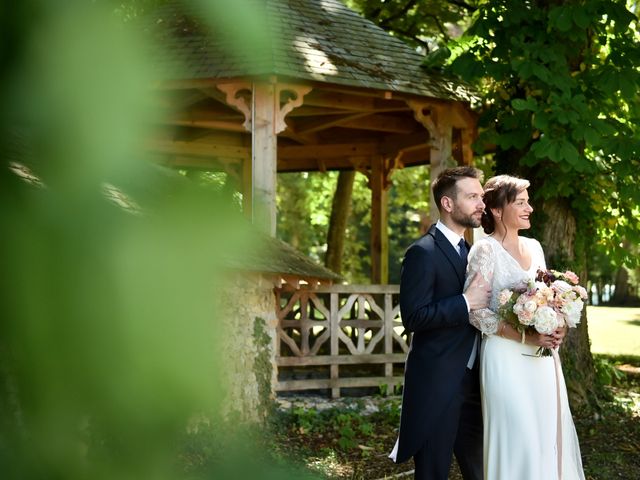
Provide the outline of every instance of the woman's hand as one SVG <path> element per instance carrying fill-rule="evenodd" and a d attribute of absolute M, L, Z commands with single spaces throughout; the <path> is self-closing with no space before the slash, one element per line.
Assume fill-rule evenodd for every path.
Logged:
<path fill-rule="evenodd" d="M 526 335 L 525 343 L 528 344 L 550 349 L 554 348 L 559 344 L 554 333 L 550 335 L 543 334 L 536 332 L 527 332 Z"/>
<path fill-rule="evenodd" d="M 567 333 L 568 329 L 568 327 L 564 326 L 560 327 L 554 331 L 551 335 L 554 339 L 555 343 L 554 348 L 558 347 L 562 344 L 563 340 Z"/>

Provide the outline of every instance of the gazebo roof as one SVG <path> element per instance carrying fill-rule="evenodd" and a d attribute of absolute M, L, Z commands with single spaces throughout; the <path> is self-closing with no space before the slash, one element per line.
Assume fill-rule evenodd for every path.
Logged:
<path fill-rule="evenodd" d="M 334 282 L 342 279 L 339 275 L 314 261 L 280 239 L 261 234 L 255 233 L 260 248 L 243 252 L 242 256 L 230 259 L 228 263 L 231 268 L 243 271 L 268 274 L 311 281 Z"/>
<path fill-rule="evenodd" d="M 203 15 L 180 4 L 169 3 L 153 11 L 148 18 L 150 25 L 160 26 L 158 33 L 164 48 L 156 61 L 166 77 L 171 72 L 180 72 L 184 79 L 218 79 L 275 75 L 281 77 L 322 82 L 351 87 L 373 89 L 412 94 L 445 100 L 469 101 L 469 91 L 460 83 L 436 73 L 426 72 L 421 66 L 423 57 L 413 49 L 347 7 L 340 0 L 249 0 L 255 4 L 255 11 L 270 35 L 269 41 L 254 47 L 252 54 L 232 53 L 226 37 L 214 35 L 201 19 Z M 237 29 L 243 28 L 242 19 L 238 19 Z"/>

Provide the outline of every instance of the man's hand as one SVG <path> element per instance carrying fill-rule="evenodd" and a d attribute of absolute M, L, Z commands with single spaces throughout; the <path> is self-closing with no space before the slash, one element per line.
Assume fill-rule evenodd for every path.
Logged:
<path fill-rule="evenodd" d="M 485 282 L 480 274 L 476 273 L 468 287 L 464 292 L 464 295 L 469 305 L 470 310 L 476 310 L 488 307 L 490 298 L 491 290 L 489 285 Z"/>

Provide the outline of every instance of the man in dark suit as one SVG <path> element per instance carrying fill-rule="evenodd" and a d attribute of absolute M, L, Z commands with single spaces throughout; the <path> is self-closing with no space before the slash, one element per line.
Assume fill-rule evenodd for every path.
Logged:
<path fill-rule="evenodd" d="M 400 306 L 403 325 L 412 334 L 411 347 L 406 362 L 401 421 L 398 440 L 390 457 L 398 463 L 414 458 L 416 479 L 447 480 L 453 452 L 455 454 L 465 480 L 482 480 L 482 418 L 479 385 L 479 337 L 477 331 L 469 322 L 469 310 L 483 308 L 488 305 L 490 290 L 478 275 L 463 294 L 468 246 L 463 237 L 465 228 L 478 228 L 484 207 L 480 171 L 471 167 L 459 167 L 443 171 L 431 185 L 441 219 L 427 233 L 408 248 L 403 261 L 400 288 Z"/>

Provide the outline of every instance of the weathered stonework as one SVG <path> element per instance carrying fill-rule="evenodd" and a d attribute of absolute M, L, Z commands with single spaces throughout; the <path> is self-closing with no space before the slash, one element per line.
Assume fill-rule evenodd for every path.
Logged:
<path fill-rule="evenodd" d="M 225 383 L 223 387 L 225 391 L 224 412 L 225 417 L 237 419 L 242 422 L 259 422 L 264 419 L 275 400 L 274 387 L 277 380 L 277 367 L 275 361 L 275 346 L 277 319 L 275 312 L 275 299 L 272 282 L 260 274 L 236 274 L 227 285 L 220 299 L 220 310 L 219 318 L 222 323 L 225 337 L 222 343 L 222 354 Z"/>

